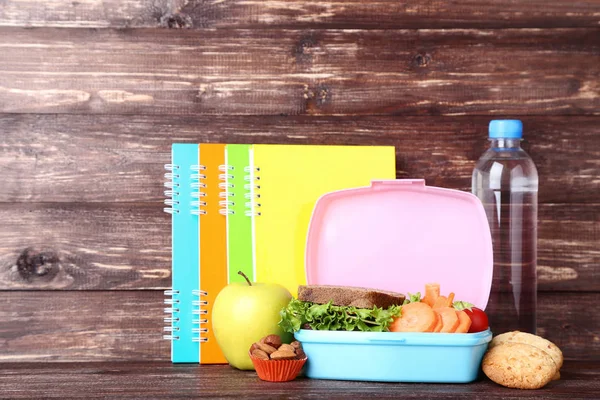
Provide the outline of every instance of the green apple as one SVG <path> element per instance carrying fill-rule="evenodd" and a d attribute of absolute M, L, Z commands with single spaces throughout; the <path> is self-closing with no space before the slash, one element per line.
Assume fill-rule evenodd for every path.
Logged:
<path fill-rule="evenodd" d="M 228 363 L 233 367 L 243 370 L 255 370 L 248 353 L 251 345 L 265 336 L 272 334 L 280 335 L 283 343 L 290 343 L 293 339 L 292 334 L 286 333 L 277 325 L 280 319 L 279 311 L 288 304 L 292 297 L 291 293 L 283 285 L 268 283 L 251 283 L 245 275 L 240 272 L 248 283 L 232 283 L 223 288 L 218 294 L 214 302 L 211 319 L 213 332 L 219 346 Z"/>

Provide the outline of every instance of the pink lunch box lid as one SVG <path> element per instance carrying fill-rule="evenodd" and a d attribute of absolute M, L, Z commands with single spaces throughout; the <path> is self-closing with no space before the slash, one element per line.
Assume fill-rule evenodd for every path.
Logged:
<path fill-rule="evenodd" d="M 425 180 L 394 180 L 372 181 L 371 186 L 337 191 L 325 194 L 316 203 L 310 223 L 307 240 L 305 271 L 308 285 L 336 285 L 365 287 L 404 293 L 424 292 L 426 283 L 435 282 L 440 284 L 442 296 L 454 291 L 455 299 L 469 302 L 482 309 L 486 307 L 489 297 L 493 271 L 493 256 L 491 235 L 484 209 L 479 199 L 470 193 L 425 185 Z"/>

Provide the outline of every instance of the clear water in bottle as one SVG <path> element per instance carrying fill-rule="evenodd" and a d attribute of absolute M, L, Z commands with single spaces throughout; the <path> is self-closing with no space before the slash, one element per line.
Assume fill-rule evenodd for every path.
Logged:
<path fill-rule="evenodd" d="M 490 122 L 489 129 L 490 148 L 478 160 L 472 175 L 472 191 L 482 202 L 486 211 L 491 230 L 494 252 L 494 271 L 490 298 L 485 311 L 488 315 L 491 329 L 495 334 L 513 330 L 536 334 L 537 283 L 537 209 L 538 175 L 535 165 L 530 157 L 520 146 L 522 138 L 522 122 L 517 120 L 495 120 Z"/>

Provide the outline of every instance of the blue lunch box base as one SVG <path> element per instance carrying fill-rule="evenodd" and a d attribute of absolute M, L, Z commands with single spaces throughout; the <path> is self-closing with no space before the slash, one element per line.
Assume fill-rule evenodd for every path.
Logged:
<path fill-rule="evenodd" d="M 369 381 L 398 382 L 463 383 L 475 381 L 479 375 L 481 363 L 493 333 L 489 330 L 476 333 L 438 333 L 331 331 L 301 330 L 295 333 L 295 338 L 300 342 L 308 358 L 305 368 L 305 377 L 319 379 Z"/>

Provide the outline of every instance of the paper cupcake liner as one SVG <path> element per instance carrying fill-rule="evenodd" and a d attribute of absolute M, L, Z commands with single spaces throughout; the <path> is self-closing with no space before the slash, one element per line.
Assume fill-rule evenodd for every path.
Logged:
<path fill-rule="evenodd" d="M 263 360 L 255 357 L 250 354 L 250 357 L 253 363 L 258 376 L 261 380 L 275 382 L 281 382 L 290 381 L 296 378 L 307 360 L 306 356 L 301 359 L 275 360 Z"/>

